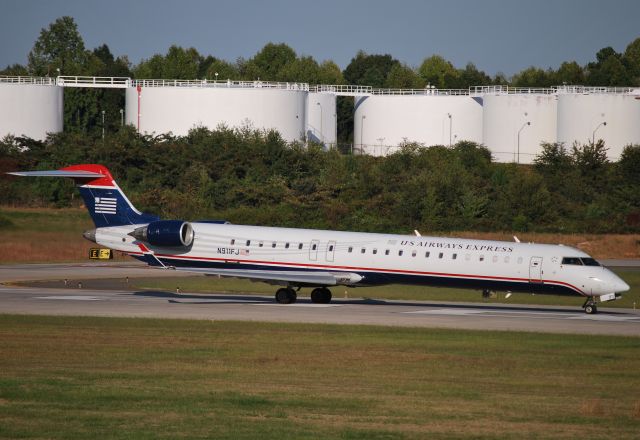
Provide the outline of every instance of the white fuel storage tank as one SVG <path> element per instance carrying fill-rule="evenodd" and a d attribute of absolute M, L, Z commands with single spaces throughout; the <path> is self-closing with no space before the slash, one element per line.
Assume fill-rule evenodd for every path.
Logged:
<path fill-rule="evenodd" d="M 595 140 L 603 139 L 608 150 L 607 155 L 610 160 L 617 162 L 625 145 L 633 143 L 640 144 L 640 96 L 629 93 L 601 93 L 585 91 L 584 93 L 558 93 L 558 142 L 564 142 L 566 146 L 571 147 L 574 142 L 585 143 Z"/>
<path fill-rule="evenodd" d="M 39 140 L 45 139 L 48 133 L 54 133 L 63 131 L 63 89 L 55 84 L 55 78 L 28 78 L 6 77 L 0 79 L 0 139 L 6 135 L 25 136 Z"/>
<path fill-rule="evenodd" d="M 426 146 L 439 145 L 450 145 L 462 140 L 482 142 L 482 127 L 483 111 L 481 101 L 468 95 L 426 94 L 386 94 L 363 96 L 355 98 L 354 121 L 354 149 L 363 153 L 379 156 L 392 153 L 397 150 L 398 145 L 406 141 L 422 143 Z"/>
<path fill-rule="evenodd" d="M 321 92 L 309 92 L 307 96 L 306 107 L 306 122 L 307 126 L 305 139 L 323 144 L 327 149 L 336 146 L 337 137 L 336 94 Z"/>
<path fill-rule="evenodd" d="M 306 125 L 305 119 L 307 91 L 296 85 L 279 88 L 267 83 L 252 83 L 243 86 L 233 83 L 199 84 L 189 85 L 176 82 L 176 86 L 163 82 L 139 81 L 133 83 L 133 87 L 126 88 L 126 123 L 136 126 L 140 132 L 153 133 L 164 133 L 171 132 L 176 135 L 186 135 L 191 128 L 202 126 L 214 129 L 221 124 L 231 127 L 239 127 L 248 126 L 254 129 L 276 129 L 287 142 L 304 138 Z"/>
<path fill-rule="evenodd" d="M 492 153 L 494 160 L 501 162 L 508 162 L 531 163 L 541 151 L 540 143 L 545 142 L 555 142 L 557 127 L 557 96 L 550 93 L 531 94 L 523 93 L 512 94 L 504 93 L 487 93 L 482 96 L 484 110 L 483 121 L 483 143 Z"/>

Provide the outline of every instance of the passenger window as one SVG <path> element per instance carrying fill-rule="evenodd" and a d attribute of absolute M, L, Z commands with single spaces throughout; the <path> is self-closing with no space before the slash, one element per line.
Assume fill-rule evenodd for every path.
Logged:
<path fill-rule="evenodd" d="M 290 246 L 290 244 L 288 243 L 285 244 L 285 249 L 288 249 Z"/>
<path fill-rule="evenodd" d="M 317 248 L 317 244 L 314 243 L 312 246 L 312 250 L 314 250 L 314 252 Z"/>
<path fill-rule="evenodd" d="M 430 252 L 426 252 L 425 254 L 425 258 L 429 258 L 430 254 Z"/>
<path fill-rule="evenodd" d="M 390 254 L 390 250 L 388 249 L 385 250 L 385 255 L 389 255 Z"/>
<path fill-rule="evenodd" d="M 334 246 L 332 245 L 329 246 L 329 251 L 332 252 L 334 248 Z"/>
<path fill-rule="evenodd" d="M 235 244 L 235 239 L 231 239 L 231 240 L 230 244 L 233 245 Z"/>
<path fill-rule="evenodd" d="M 438 258 L 441 259 L 443 258 L 443 253 L 439 253 Z"/>
<path fill-rule="evenodd" d="M 373 251 L 373 254 L 377 254 L 377 249 L 373 249 L 372 253 Z"/>
<path fill-rule="evenodd" d="M 250 246 L 251 241 L 249 240 L 246 241 L 246 246 Z"/>
<path fill-rule="evenodd" d="M 583 265 L 583 264 L 580 258 L 576 257 L 564 257 L 562 260 L 562 264 L 565 265 Z"/>
<path fill-rule="evenodd" d="M 353 251 L 353 247 L 349 247 L 348 250 L 349 254 L 350 253 Z"/>
<path fill-rule="evenodd" d="M 412 257 L 416 257 L 417 253 L 415 250 L 413 251 L 412 252 Z"/>
<path fill-rule="evenodd" d="M 272 248 L 275 248 L 276 246 L 276 242 L 272 242 Z"/>
<path fill-rule="evenodd" d="M 482 261 L 480 262 L 484 261 L 484 257 L 485 259 L 484 255 L 480 255 L 479 257 L 479 261 Z"/>
<path fill-rule="evenodd" d="M 366 248 L 361 248 L 361 252 L 363 255 L 366 251 Z"/>
<path fill-rule="evenodd" d="M 453 261 L 454 260 L 457 259 L 457 254 L 454 253 L 452 256 Z"/>
<path fill-rule="evenodd" d="M 399 250 L 398 255 L 401 256 L 403 255 L 403 250 Z"/>
<path fill-rule="evenodd" d="M 303 248 L 303 244 L 301 243 L 299 243 L 298 248 L 298 249 L 302 249 Z"/>
<path fill-rule="evenodd" d="M 263 242 L 259 242 L 259 247 L 263 247 Z"/>

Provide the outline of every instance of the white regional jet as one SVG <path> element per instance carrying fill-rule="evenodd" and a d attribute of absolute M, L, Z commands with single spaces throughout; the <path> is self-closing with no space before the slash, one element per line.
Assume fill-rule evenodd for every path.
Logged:
<path fill-rule="evenodd" d="M 116 183 L 105 166 L 84 163 L 53 171 L 12 172 L 18 176 L 68 177 L 75 180 L 96 227 L 83 233 L 84 237 L 100 245 L 128 254 L 153 266 L 199 273 L 256 280 L 282 286 L 275 294 L 277 303 L 288 304 L 297 301 L 296 289 L 312 287 L 311 300 L 316 303 L 331 302 L 330 286 L 342 285 L 351 287 L 380 285 L 394 283 L 454 287 L 483 290 L 486 294 L 491 290 L 563 295 L 580 295 L 586 298 L 583 307 L 587 313 L 597 313 L 597 299 L 608 302 L 630 288 L 623 280 L 582 251 L 562 245 L 555 245 L 432 237 L 235 225 L 222 221 L 202 221 L 160 220 L 157 216 L 141 213 L 134 207 Z"/>

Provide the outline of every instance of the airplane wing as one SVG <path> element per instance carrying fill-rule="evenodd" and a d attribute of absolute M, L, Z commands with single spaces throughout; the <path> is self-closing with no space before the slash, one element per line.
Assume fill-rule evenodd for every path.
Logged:
<path fill-rule="evenodd" d="M 218 275 L 224 277 L 242 278 L 251 280 L 268 282 L 273 281 L 278 281 L 296 284 L 300 284 L 318 286 L 329 286 L 341 284 L 352 285 L 362 280 L 362 276 L 355 273 L 337 272 L 336 273 L 328 272 L 294 271 L 276 271 L 241 269 L 227 269 L 207 268 L 185 267 L 176 267 L 175 270 L 198 273 L 202 273 L 208 275 Z"/>

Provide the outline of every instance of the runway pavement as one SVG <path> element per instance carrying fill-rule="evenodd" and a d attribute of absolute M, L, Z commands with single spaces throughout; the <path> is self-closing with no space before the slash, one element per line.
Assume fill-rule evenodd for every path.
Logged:
<path fill-rule="evenodd" d="M 312 304 L 308 297 L 301 296 L 295 305 L 278 305 L 271 296 L 215 294 L 196 294 L 130 290 L 125 287 L 117 290 L 82 289 L 77 287 L 76 280 L 96 277 L 96 269 L 100 267 L 99 276 L 106 277 L 176 275 L 175 271 L 157 271 L 140 266 L 110 264 L 106 267 L 92 265 L 49 265 L 38 268 L 32 266 L 0 266 L 0 282 L 30 279 L 42 279 L 55 274 L 54 279 L 73 279 L 73 287 L 60 288 L 0 286 L 0 313 L 132 317 L 174 318 L 195 319 L 348 324 L 365 324 L 391 326 L 429 327 L 489 330 L 533 331 L 563 333 L 640 336 L 640 312 L 629 309 L 602 309 L 597 315 L 588 315 L 578 308 L 571 307 L 407 301 L 386 301 L 362 299 L 336 299 L 329 305 Z"/>

